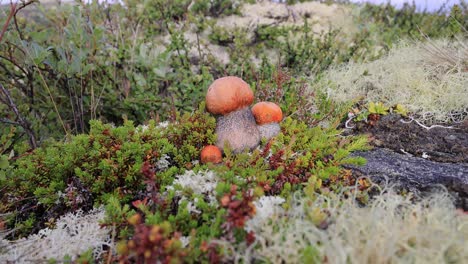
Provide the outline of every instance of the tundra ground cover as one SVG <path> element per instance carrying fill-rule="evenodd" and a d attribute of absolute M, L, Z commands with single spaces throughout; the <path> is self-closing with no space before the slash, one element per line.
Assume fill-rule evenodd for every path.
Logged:
<path fill-rule="evenodd" d="M 399 11 L 389 6 L 326 5 L 315 2 L 297 5 L 271 4 L 272 13 L 262 12 L 259 20 L 247 28 L 237 25 L 227 30 L 222 25 L 266 4 L 246 1 L 130 1 L 124 6 L 95 2 L 55 6 L 55 12 L 49 12 L 33 0 L 18 4 L 9 20 L 10 7 L 3 9 L 2 22 L 10 21 L 1 41 L 0 147 L 0 260 L 32 261 L 127 262 L 274 262 L 279 255 L 291 262 L 392 262 L 447 261 L 462 264 L 467 258 L 466 214 L 455 210 L 446 192 L 425 199 L 397 194 L 388 189 L 382 192 L 365 177 L 358 177 L 342 166 L 363 164 L 365 160 L 348 156 L 352 151 L 369 149 L 367 137 L 360 135 L 346 136 L 340 129 L 354 105 L 370 121 L 378 114 L 386 114 L 394 104 L 401 104 L 413 115 L 433 109 L 444 121 L 465 121 L 466 115 L 450 120 L 443 118 L 467 107 L 462 96 L 466 77 L 462 60 L 443 68 L 443 76 L 454 73 L 455 79 L 443 79 L 429 64 L 407 69 L 408 74 L 425 81 L 420 87 L 452 88 L 453 92 L 434 101 L 422 88 L 410 101 L 384 95 L 402 79 L 390 73 L 401 73 L 400 61 L 410 57 L 401 55 L 392 61 L 394 54 L 419 54 L 424 36 L 461 44 L 456 51 L 463 51 L 467 22 L 467 5 L 453 7 L 450 15 L 417 13 L 410 7 Z M 284 114 L 280 134 L 251 152 L 234 153 L 226 152 L 220 165 L 200 164 L 199 157 L 202 147 L 215 143 L 215 118 L 205 111 L 204 96 L 212 80 L 225 75 L 240 76 L 255 89 L 255 102 L 268 101 L 278 103 Z M 372 72 L 365 76 L 378 84 L 396 83 L 369 94 L 361 104 L 343 92 L 330 92 L 335 85 L 323 85 L 346 80 L 339 74 L 361 72 L 363 68 L 389 73 Z M 53 255 L 26 246 L 33 241 L 42 241 L 38 245 L 58 245 L 53 239 L 64 232 L 88 242 L 90 248 L 70 248 Z M 340 29 L 342 22 L 323 23 L 315 16 L 331 19 L 330 12 L 353 15 L 347 30 Z M 417 44 L 400 47 L 400 38 L 409 38 Z M 103 228 L 93 236 L 87 235 L 98 223 Z M 73 223 L 90 228 L 67 229 L 66 224 Z M 357 84 L 365 79 L 354 73 Z M 450 106 L 439 104 L 443 98 Z"/>

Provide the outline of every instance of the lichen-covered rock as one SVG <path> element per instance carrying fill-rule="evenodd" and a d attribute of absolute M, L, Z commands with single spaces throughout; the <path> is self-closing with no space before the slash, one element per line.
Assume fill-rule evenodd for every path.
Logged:
<path fill-rule="evenodd" d="M 247 106 L 246 108 L 232 112 L 226 115 L 218 117 L 216 129 L 217 139 L 216 146 L 224 150 L 224 145 L 228 143 L 234 153 L 238 153 L 246 149 L 253 149 L 258 146 L 260 139 L 260 134 L 256 124 L 255 119 L 250 109 Z"/>

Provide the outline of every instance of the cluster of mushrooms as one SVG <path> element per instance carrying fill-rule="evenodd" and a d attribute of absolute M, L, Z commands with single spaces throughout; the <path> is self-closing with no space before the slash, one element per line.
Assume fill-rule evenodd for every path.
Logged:
<path fill-rule="evenodd" d="M 280 131 L 279 123 L 282 119 L 282 111 L 280 107 L 274 103 L 268 102 L 260 102 L 256 104 L 251 108 L 250 107 L 254 100 L 254 96 L 253 92 L 248 84 L 240 78 L 232 76 L 218 78 L 209 86 L 206 97 L 206 107 L 207 111 L 216 116 L 216 130 L 217 138 L 216 145 L 205 146 L 201 152 L 201 163 L 220 163 L 222 160 L 222 153 L 225 147 L 230 147 L 233 153 L 238 153 L 248 149 L 252 150 L 258 146 L 262 138 L 269 139 L 277 135 Z"/>

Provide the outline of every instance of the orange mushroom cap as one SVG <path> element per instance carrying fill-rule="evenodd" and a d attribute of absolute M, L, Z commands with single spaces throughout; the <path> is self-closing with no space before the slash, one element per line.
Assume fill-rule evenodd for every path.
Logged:
<path fill-rule="evenodd" d="M 248 106 L 253 103 L 254 97 L 253 92 L 248 84 L 240 78 L 232 76 L 223 77 L 216 80 L 209 86 L 206 97 L 206 107 L 209 112 L 213 114 L 219 114 L 224 115 L 238 109 Z"/>
<path fill-rule="evenodd" d="M 255 118 L 257 124 L 260 125 L 271 123 L 278 123 L 282 120 L 283 116 L 281 108 L 276 104 L 271 102 L 259 102 L 252 107 L 252 112 Z"/>
<path fill-rule="evenodd" d="M 222 161 L 222 154 L 220 150 L 217 146 L 212 145 L 208 145 L 203 148 L 201 152 L 201 162 L 204 164 L 209 163 L 207 162 L 216 163 L 214 164 L 219 163 Z"/>

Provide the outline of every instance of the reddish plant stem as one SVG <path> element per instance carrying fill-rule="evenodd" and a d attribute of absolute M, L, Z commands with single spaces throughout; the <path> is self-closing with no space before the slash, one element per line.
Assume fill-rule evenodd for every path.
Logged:
<path fill-rule="evenodd" d="M 4 25 L 3 26 L 2 30 L 0 34 L 0 42 L 1 42 L 5 33 L 7 29 L 11 19 L 16 12 L 16 9 L 17 3 L 11 3 L 10 9 L 10 13 Z"/>

